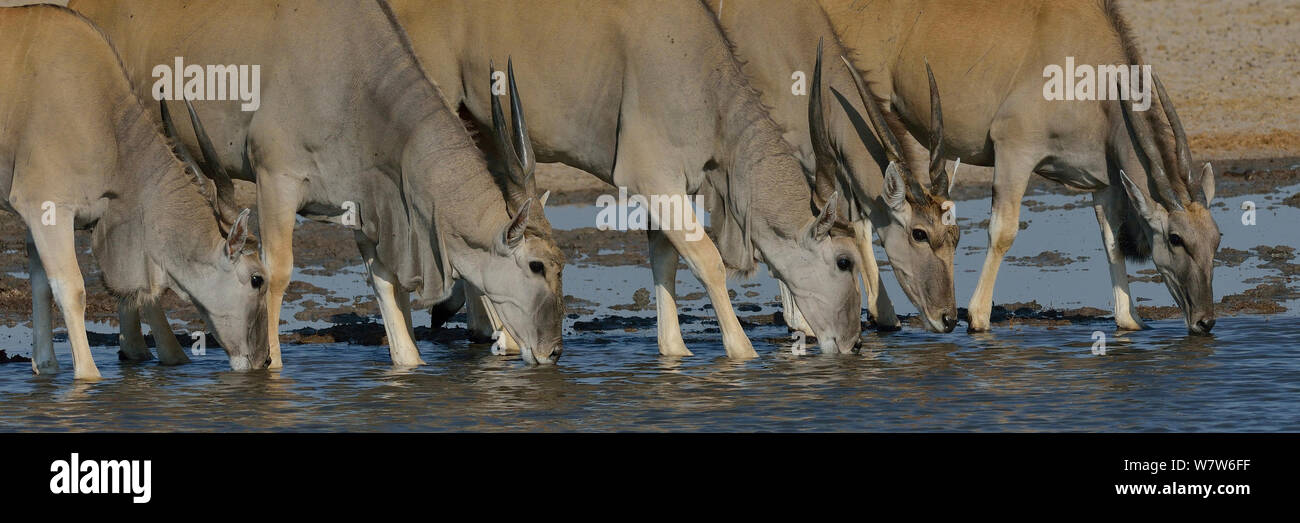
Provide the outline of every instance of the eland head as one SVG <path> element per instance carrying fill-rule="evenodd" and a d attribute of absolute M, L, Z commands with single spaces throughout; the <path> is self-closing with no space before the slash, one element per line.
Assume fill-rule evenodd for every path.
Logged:
<path fill-rule="evenodd" d="M 222 238 L 218 244 L 197 252 L 194 257 L 173 265 L 171 277 L 179 291 L 190 297 L 204 321 L 212 328 L 218 340 L 228 355 L 232 370 L 246 370 L 264 368 L 269 364 L 269 349 L 267 337 L 264 269 L 257 255 L 256 238 L 252 235 L 248 208 L 236 213 L 233 201 L 233 185 L 227 171 L 217 163 L 215 151 L 192 106 L 185 101 L 204 161 L 196 161 L 181 143 L 164 100 L 160 102 L 164 130 L 172 145 L 173 151 L 182 161 L 185 176 L 197 186 L 200 193 L 212 207 Z"/>
<path fill-rule="evenodd" d="M 507 62 L 509 93 L 513 120 L 508 133 L 500 103 L 495 95 L 491 97 L 493 133 L 498 154 L 503 155 L 507 170 L 500 179 L 511 220 L 498 233 L 482 286 L 486 309 L 496 329 L 503 330 L 520 343 L 523 360 L 533 364 L 551 364 L 557 361 L 562 351 L 561 335 L 563 316 L 562 270 L 566 260 L 553 238 L 543 210 L 550 192 L 537 197 L 534 174 L 536 163 L 511 63 Z"/>
<path fill-rule="evenodd" d="M 809 102 L 808 115 L 815 158 L 811 205 L 814 216 L 799 233 L 796 242 L 799 247 L 779 257 L 765 253 L 769 263 L 789 290 L 800 312 L 816 337 L 823 353 L 849 353 L 860 344 L 861 326 L 861 299 L 856 277 L 860 260 L 842 211 L 843 200 L 836 186 L 836 157 L 826 131 L 821 94 L 821 47 L 819 43 L 816 69 L 814 73 Z"/>
<path fill-rule="evenodd" d="M 954 286 L 954 258 L 960 234 L 954 220 L 945 220 L 944 216 L 951 208 L 950 194 L 956 172 L 949 173 L 942 155 L 943 118 L 937 85 L 927 62 L 926 67 L 930 88 L 931 111 L 928 188 L 921 178 L 911 173 L 901 146 L 879 106 L 878 100 L 870 93 L 857 69 L 847 59 L 841 58 L 850 72 L 871 124 L 879 138 L 888 162 L 883 169 L 884 183 L 881 195 L 888 219 L 872 218 L 875 228 L 901 287 L 912 303 L 916 305 L 926 329 L 935 332 L 951 332 L 957 324 L 957 312 Z"/>
<path fill-rule="evenodd" d="M 1191 334 L 1209 334 L 1215 323 L 1213 280 L 1214 257 L 1219 247 L 1221 234 L 1209 210 L 1215 194 L 1214 172 L 1210 164 L 1203 165 L 1199 177 L 1195 178 L 1186 134 L 1159 77 L 1153 75 L 1156 90 L 1174 137 L 1174 176 L 1166 175 L 1164 157 L 1157 146 L 1150 122 L 1143 115 L 1133 114 L 1130 103 L 1120 103 L 1130 136 L 1135 143 L 1138 155 L 1147 167 L 1147 187 L 1140 186 L 1124 171 L 1119 171 L 1120 180 L 1138 217 L 1150 248 L 1150 256 L 1175 301 L 1183 312 L 1187 328 Z"/>

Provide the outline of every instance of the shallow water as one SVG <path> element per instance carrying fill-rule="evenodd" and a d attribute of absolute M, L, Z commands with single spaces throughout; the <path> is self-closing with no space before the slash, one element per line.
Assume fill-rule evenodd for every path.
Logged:
<path fill-rule="evenodd" d="M 95 348 L 105 380 L 93 383 L 74 382 L 69 372 L 51 377 L 32 376 L 25 363 L 0 367 L 0 425 L 4 430 L 421 431 L 464 430 L 630 431 L 1300 431 L 1300 347 L 1300 324 L 1293 318 L 1223 318 L 1212 337 L 1187 336 L 1180 321 L 1153 322 L 1155 329 L 1116 338 L 1107 324 L 1002 328 L 989 335 L 939 335 L 913 331 L 867 335 L 861 354 L 792 356 L 783 328 L 763 327 L 750 332 L 761 358 L 740 364 L 723 359 L 721 346 L 703 335 L 686 338 L 696 357 L 677 359 L 657 357 L 652 330 L 570 339 L 560 366 L 529 368 L 516 358 L 490 355 L 484 345 L 420 343 L 421 353 L 429 365 L 410 371 L 392 371 L 385 348 L 338 345 L 286 346 L 283 372 L 233 373 L 218 350 L 181 367 L 113 362 L 112 349 Z M 1093 354 L 1093 330 L 1107 333 L 1106 354 Z"/>
<path fill-rule="evenodd" d="M 685 267 L 678 275 L 679 313 L 705 319 L 682 324 L 693 358 L 673 359 L 658 357 L 651 310 L 612 309 L 631 302 L 634 290 L 653 287 L 648 266 L 597 266 L 574 259 L 565 273 L 565 292 L 584 300 L 591 311 L 566 320 L 564 358 L 555 367 L 528 367 L 516 357 L 493 356 L 486 345 L 419 343 L 426 366 L 410 371 L 392 370 L 386 348 L 344 345 L 285 345 L 283 372 L 233 373 L 219 348 L 182 367 L 117 362 L 115 346 L 92 348 L 103 382 L 74 382 L 66 340 L 55 345 L 64 374 L 33 377 L 28 363 L 0 364 L 0 430 L 231 431 L 649 430 L 754 431 L 1300 431 L 1300 299 L 1281 303 L 1290 310 L 1279 316 L 1220 317 L 1212 337 L 1188 336 L 1181 320 L 1149 322 L 1155 329 L 1116 337 L 1111 320 L 1062 326 L 997 325 L 990 335 L 932 334 L 910 327 L 893 334 L 865 333 L 861 353 L 846 356 L 792 355 L 786 328 L 767 324 L 747 331 L 761 357 L 746 363 L 726 360 L 707 300 L 685 298 L 703 289 Z M 1053 249 L 1074 260 L 1060 267 L 1003 263 L 994 303 L 1036 300 L 1047 307 L 1091 306 L 1109 309 L 1110 284 L 1096 223 L 1085 196 L 1034 195 L 1043 208 L 1021 213 L 1028 224 L 1008 256 L 1025 257 Z M 1258 245 L 1300 246 L 1300 209 L 1269 204 L 1267 196 L 1234 198 L 1214 210 L 1226 246 L 1247 251 Z M 977 224 L 988 216 L 987 202 L 959 202 L 964 236 L 956 261 L 958 306 L 964 306 L 977 280 L 986 234 Z M 763 270 L 751 281 L 729 281 L 741 319 L 777 311 L 775 282 Z M 1215 299 L 1251 288 L 1275 271 L 1253 257 L 1237 266 L 1216 267 Z M 326 275 L 298 270 L 295 277 L 348 298 L 370 296 L 363 269 L 355 265 Z M 592 226 L 594 207 L 572 206 L 546 210 L 558 229 Z M 0 347 L 12 354 L 30 355 L 30 329 L 0 326 Z M 1144 305 L 1173 305 L 1162 283 L 1135 282 L 1132 288 Z M 604 316 L 639 317 L 602 332 L 575 329 L 575 322 Z M 1262 202 L 1257 226 L 1241 226 L 1239 204 L 1247 198 Z M 885 283 L 899 313 L 914 312 L 885 266 Z M 282 331 L 329 324 L 292 319 L 300 304 L 286 305 Z M 1106 354 L 1093 353 L 1095 330 L 1106 335 Z M 428 325 L 427 311 L 415 311 L 415 325 Z M 114 332 L 112 325 L 91 324 L 92 332 Z M 1129 266 L 1130 275 L 1151 266 Z"/>

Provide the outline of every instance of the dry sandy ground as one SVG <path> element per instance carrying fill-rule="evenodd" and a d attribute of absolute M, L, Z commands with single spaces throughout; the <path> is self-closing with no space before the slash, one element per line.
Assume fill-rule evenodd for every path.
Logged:
<path fill-rule="evenodd" d="M 1187 130 L 1194 154 L 1209 159 L 1256 158 L 1300 155 L 1300 60 L 1300 2 L 1287 0 L 1219 1 L 1213 0 L 1153 0 L 1121 4 L 1137 36 L 1144 57 L 1162 75 Z"/>

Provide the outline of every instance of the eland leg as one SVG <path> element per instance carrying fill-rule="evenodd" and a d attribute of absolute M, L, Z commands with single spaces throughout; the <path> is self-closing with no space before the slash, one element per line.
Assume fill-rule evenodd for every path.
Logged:
<path fill-rule="evenodd" d="M 872 241 L 872 228 L 870 222 L 865 220 L 852 223 L 855 234 L 854 241 L 859 251 L 862 262 L 860 276 L 868 295 L 868 310 L 878 330 L 885 331 L 896 331 L 901 329 L 901 322 L 897 316 L 883 284 L 874 252 Z"/>
<path fill-rule="evenodd" d="M 1131 294 L 1124 255 L 1118 243 L 1119 229 L 1122 223 L 1124 201 L 1117 198 L 1117 191 L 1123 190 L 1114 185 L 1093 195 L 1094 208 L 1101 231 L 1112 282 L 1114 316 L 1119 330 L 1144 330 L 1149 328 L 1136 313 L 1136 305 Z"/>
<path fill-rule="evenodd" d="M 56 374 L 60 369 L 53 348 L 53 309 L 53 297 L 49 281 L 32 237 L 29 231 L 26 244 L 29 263 L 30 281 L 33 305 L 33 341 L 32 366 L 35 374 Z"/>
<path fill-rule="evenodd" d="M 492 321 L 482 302 L 483 294 L 476 288 L 468 284 L 464 290 L 465 296 L 466 321 L 471 340 L 477 343 L 483 343 L 494 339 L 493 334 L 497 327 Z"/>
<path fill-rule="evenodd" d="M 717 247 L 708 237 L 703 235 L 694 239 L 689 238 L 685 230 L 671 229 L 658 231 L 685 260 L 687 265 L 704 286 L 716 313 L 728 357 L 736 359 L 756 358 L 757 354 L 738 320 L 731 304 L 726 282 L 726 268 Z M 680 205 L 681 224 L 700 224 L 690 205 Z M 657 223 L 674 223 L 669 217 L 658 217 Z M 659 213 L 661 209 L 653 207 L 649 210 L 652 215 Z M 686 202 L 690 200 L 682 194 L 679 201 Z M 669 196 L 669 202 L 675 197 L 667 193 L 658 193 Z M 637 192 L 644 195 L 657 193 Z"/>
<path fill-rule="evenodd" d="M 410 291 L 405 292 L 396 292 L 394 295 L 396 307 L 401 311 L 406 328 L 407 334 L 414 344 L 415 337 L 411 317 Z"/>
<path fill-rule="evenodd" d="M 151 333 L 154 337 L 160 364 L 169 366 L 185 364 L 191 361 L 177 339 L 165 314 L 158 303 L 146 304 L 142 307 L 145 321 L 149 324 Z"/>
<path fill-rule="evenodd" d="M 433 305 L 430 309 L 430 328 L 435 329 L 440 328 L 458 312 L 466 304 L 466 298 L 464 289 L 465 285 L 462 281 L 457 280 L 454 285 L 450 295 L 447 299 Z"/>
<path fill-rule="evenodd" d="M 56 213 L 55 225 L 45 225 L 38 222 L 29 224 L 29 237 L 35 245 L 34 251 L 29 248 L 29 253 L 39 260 L 49 281 L 49 287 L 63 315 L 72 351 L 75 378 L 93 380 L 101 377 L 91 354 L 84 322 L 86 299 L 84 280 L 76 257 L 73 214 L 60 208 Z M 33 357 L 34 368 L 38 368 Z"/>
<path fill-rule="evenodd" d="M 657 338 L 660 354 L 666 356 L 691 356 L 692 352 L 686 348 L 681 334 L 675 298 L 675 284 L 677 275 L 679 254 L 665 235 L 658 231 L 647 231 L 655 290 L 655 299 L 657 319 Z"/>
<path fill-rule="evenodd" d="M 393 365 L 399 367 L 414 367 L 425 364 L 414 342 L 408 320 L 409 316 L 401 307 L 404 302 L 409 312 L 409 291 L 402 287 L 396 276 L 381 263 L 377 262 L 375 247 L 371 242 L 358 240 L 358 246 L 370 275 L 371 286 L 378 300 L 389 347 L 390 355 Z M 407 300 L 402 300 L 398 295 L 406 295 Z"/>
<path fill-rule="evenodd" d="M 119 353 L 122 359 L 128 361 L 146 361 L 154 358 L 148 348 L 141 329 L 141 320 L 139 310 L 134 298 L 124 298 L 119 301 L 118 307 L 119 325 Z"/>
<path fill-rule="evenodd" d="M 684 177 L 668 173 L 681 173 L 681 166 L 663 162 L 663 152 L 673 149 L 674 145 L 664 141 L 662 136 L 646 133 L 639 126 L 629 125 L 629 131 L 619 135 L 619 158 L 609 182 L 616 186 L 627 187 L 629 194 L 640 195 L 650 201 L 657 196 L 662 204 L 649 206 L 649 224 L 659 224 L 662 230 L 657 231 L 685 261 L 686 265 L 705 288 L 715 312 L 722 335 L 724 347 L 729 358 L 738 359 L 750 359 L 758 356 L 734 312 L 726 284 L 727 270 L 719 250 L 712 240 L 706 235 L 685 191 Z M 659 318 L 676 310 L 666 311 L 666 304 L 657 304 Z M 667 326 L 660 326 L 661 338 Z M 675 337 L 680 337 L 680 329 L 670 329 L 677 331 Z M 669 334 L 667 339 L 672 343 L 673 335 Z"/>
<path fill-rule="evenodd" d="M 266 270 L 266 292 L 268 341 L 271 362 L 267 369 L 275 370 L 283 368 L 279 334 L 279 325 L 283 298 L 292 276 L 293 262 L 292 237 L 297 213 L 302 197 L 302 179 L 286 173 L 277 175 L 266 169 L 259 169 L 257 176 L 257 192 L 259 231 L 262 249 L 263 264 Z"/>
<path fill-rule="evenodd" d="M 987 332 L 990 328 L 990 319 L 995 281 L 1003 258 L 1012 245 L 1019 228 L 1020 203 L 1037 160 L 1033 156 L 1008 148 L 996 147 L 995 170 L 993 182 L 993 193 L 992 210 L 988 234 L 990 239 L 979 280 L 968 307 L 969 321 L 968 332 Z"/>

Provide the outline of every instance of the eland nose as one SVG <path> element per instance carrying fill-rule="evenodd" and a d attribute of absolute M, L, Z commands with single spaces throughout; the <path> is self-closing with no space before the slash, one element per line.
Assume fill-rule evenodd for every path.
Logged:
<path fill-rule="evenodd" d="M 264 368 L 269 368 L 272 362 L 272 358 L 268 356 L 264 362 Z"/>
<path fill-rule="evenodd" d="M 556 364 L 563 351 L 562 345 L 556 344 L 546 354 L 541 354 L 545 349 L 539 350 L 535 352 L 528 349 L 523 349 L 528 351 L 528 354 L 532 355 L 537 364 Z"/>
<path fill-rule="evenodd" d="M 944 313 L 942 317 L 942 321 L 946 332 L 952 332 L 957 325 L 958 321 L 956 317 L 948 313 Z"/>

